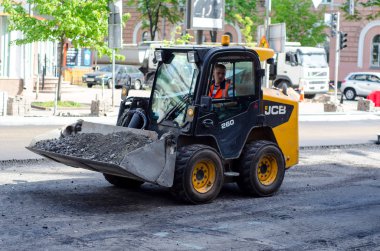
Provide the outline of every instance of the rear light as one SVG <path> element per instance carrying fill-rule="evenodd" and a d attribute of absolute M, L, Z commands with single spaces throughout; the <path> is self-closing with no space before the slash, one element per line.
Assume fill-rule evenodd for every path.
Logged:
<path fill-rule="evenodd" d="M 341 83 L 341 85 L 344 85 L 346 82 L 346 80 L 343 80 Z"/>

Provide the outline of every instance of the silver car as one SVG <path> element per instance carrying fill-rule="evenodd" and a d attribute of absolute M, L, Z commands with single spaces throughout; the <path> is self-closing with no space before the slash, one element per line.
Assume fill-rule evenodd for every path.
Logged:
<path fill-rule="evenodd" d="M 355 100 L 356 96 L 363 97 L 367 97 L 371 92 L 376 91 L 380 91 L 380 72 L 352 72 L 342 81 L 340 89 L 342 93 L 344 93 L 346 99 L 351 100 Z"/>

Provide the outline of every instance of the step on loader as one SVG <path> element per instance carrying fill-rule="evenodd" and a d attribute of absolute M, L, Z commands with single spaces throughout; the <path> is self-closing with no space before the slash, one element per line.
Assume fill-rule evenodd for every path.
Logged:
<path fill-rule="evenodd" d="M 236 182 L 244 194 L 255 196 L 271 196 L 279 190 L 284 178 L 285 170 L 298 163 L 298 101 L 284 90 L 262 88 L 262 81 L 265 72 L 262 67 L 262 62 L 270 62 L 274 54 L 271 49 L 235 46 L 205 47 L 199 46 L 156 48 L 155 58 L 158 63 L 150 98 L 128 96 L 128 89 L 123 87 L 121 104 L 116 126 L 92 123 L 81 121 L 35 138 L 27 148 L 36 153 L 58 162 L 75 167 L 83 168 L 103 173 L 107 181 L 118 187 L 135 188 L 146 182 L 168 187 L 175 197 L 189 203 L 197 204 L 210 202 L 217 197 L 224 183 Z M 126 146 L 133 146 L 138 137 L 145 138 L 147 143 L 132 149 Z M 217 68 L 222 71 L 219 75 L 225 79 L 217 86 Z M 76 140 L 82 144 L 78 150 L 73 153 L 71 148 L 75 146 Z M 81 138 L 87 135 L 95 135 L 87 144 Z M 130 143 L 121 136 L 125 134 L 134 136 Z M 217 91 L 210 91 L 213 85 L 224 94 L 216 96 Z M 59 142 L 71 141 L 74 145 L 63 145 Z M 51 142 L 59 143 L 53 146 Z"/>

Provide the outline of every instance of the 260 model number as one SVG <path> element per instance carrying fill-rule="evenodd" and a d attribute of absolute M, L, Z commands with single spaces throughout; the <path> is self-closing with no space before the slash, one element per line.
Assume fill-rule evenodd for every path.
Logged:
<path fill-rule="evenodd" d="M 225 129 L 226 128 L 234 125 L 234 120 L 230 120 L 230 121 L 225 122 L 221 124 L 221 129 Z"/>

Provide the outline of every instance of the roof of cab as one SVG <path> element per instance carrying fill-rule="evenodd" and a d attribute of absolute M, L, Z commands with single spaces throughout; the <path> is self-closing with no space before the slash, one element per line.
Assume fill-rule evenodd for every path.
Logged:
<path fill-rule="evenodd" d="M 258 54 L 260 61 L 264 61 L 274 56 L 274 52 L 272 49 L 266 48 L 256 47 L 236 46 L 220 46 L 200 45 L 183 45 L 177 46 L 179 45 L 175 46 L 164 46 L 156 47 L 156 49 L 164 49 L 176 51 L 181 51 L 186 52 L 184 51 L 199 50 L 208 50 L 213 49 L 213 48 L 222 50 L 226 49 L 239 50 L 252 50 L 256 52 Z"/>

